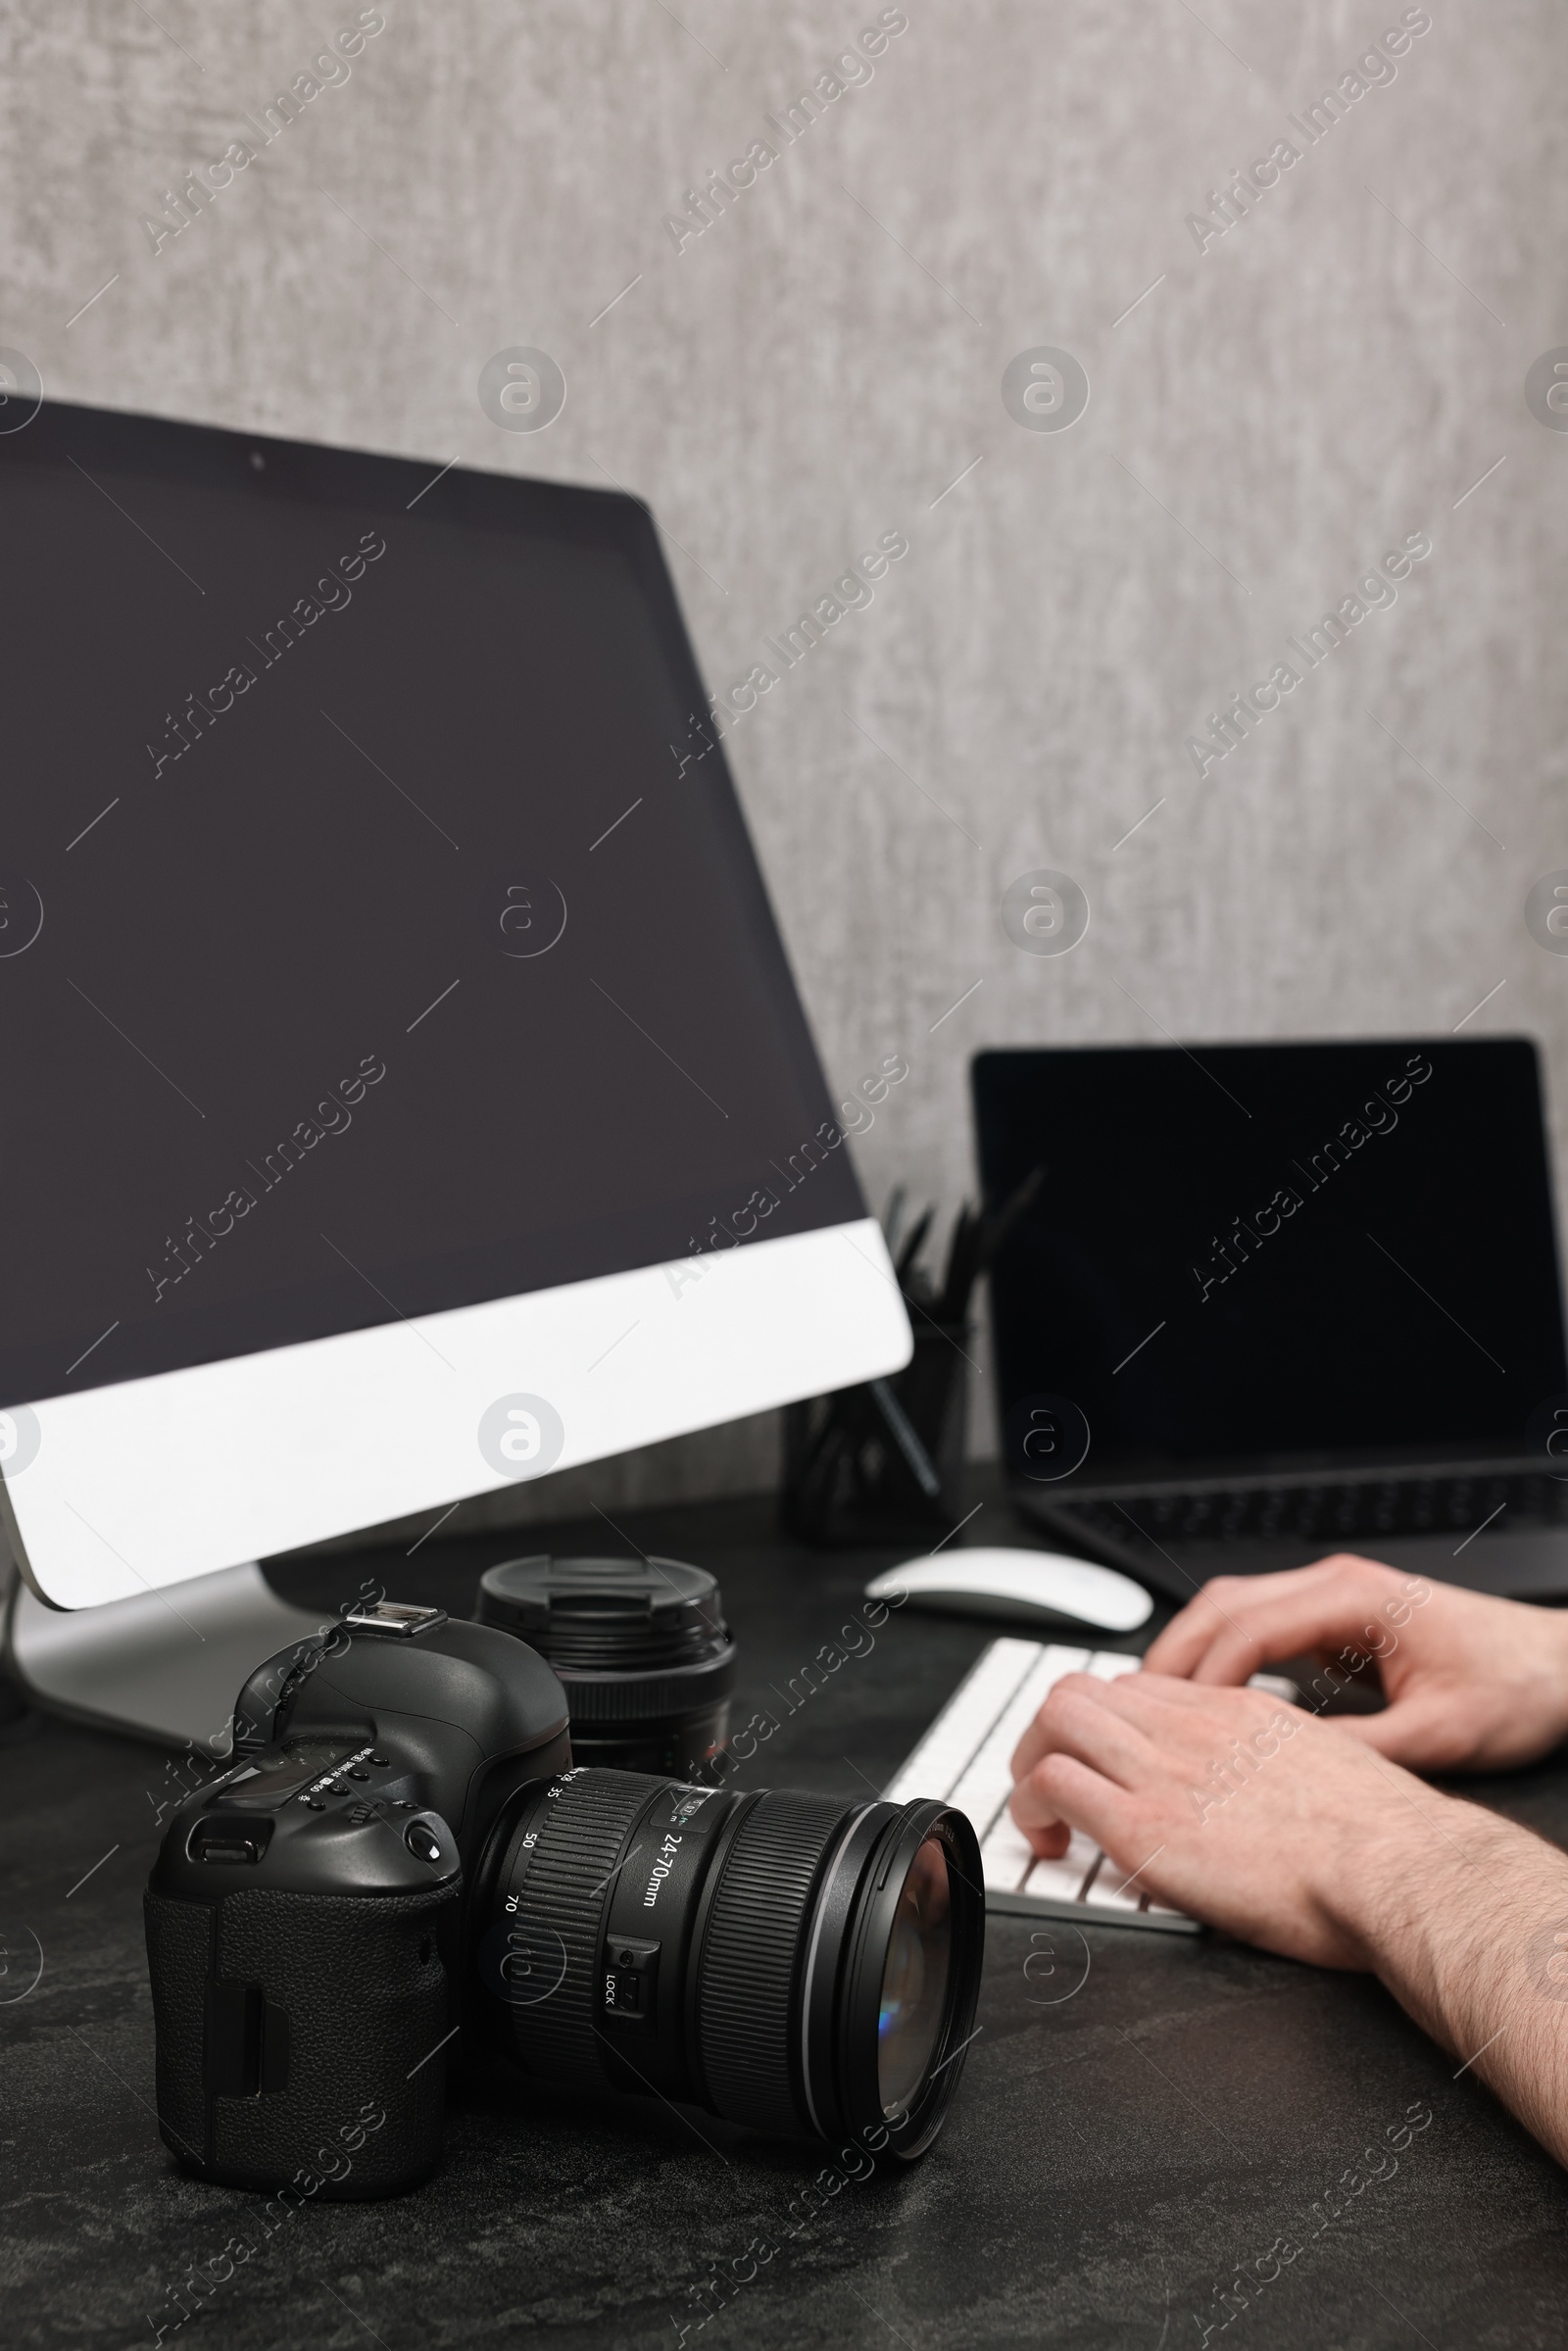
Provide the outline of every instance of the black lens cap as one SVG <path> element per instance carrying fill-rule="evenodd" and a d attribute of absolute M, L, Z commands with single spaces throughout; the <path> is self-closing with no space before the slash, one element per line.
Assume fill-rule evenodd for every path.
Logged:
<path fill-rule="evenodd" d="M 716 1580 L 710 1572 L 689 1563 L 665 1558 L 631 1559 L 536 1555 L 503 1562 L 487 1570 L 480 1579 L 476 1617 L 524 1639 L 562 1672 L 654 1671 L 701 1664 L 723 1655 L 731 1646 Z"/>

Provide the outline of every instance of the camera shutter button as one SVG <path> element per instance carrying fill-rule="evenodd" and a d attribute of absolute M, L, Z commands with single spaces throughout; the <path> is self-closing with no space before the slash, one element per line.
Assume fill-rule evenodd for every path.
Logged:
<path fill-rule="evenodd" d="M 405 1833 L 405 1845 L 418 1859 L 432 1866 L 439 1863 L 443 1857 L 439 1840 L 426 1822 L 416 1820 L 410 1823 Z"/>

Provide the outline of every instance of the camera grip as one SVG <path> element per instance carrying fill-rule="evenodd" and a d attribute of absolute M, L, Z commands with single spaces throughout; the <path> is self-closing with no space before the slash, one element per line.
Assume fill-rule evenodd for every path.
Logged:
<path fill-rule="evenodd" d="M 454 1951 L 460 1886 L 457 1882 L 428 1892 L 352 1896 L 246 1887 L 206 1904 L 147 1891 L 145 1913 L 156 2026 L 158 2105 L 164 2140 L 194 2170 L 230 2185 L 269 2190 L 288 2183 L 327 2198 L 353 2199 L 398 2192 L 427 2177 L 439 2159 L 451 2031 L 456 2020 Z"/>

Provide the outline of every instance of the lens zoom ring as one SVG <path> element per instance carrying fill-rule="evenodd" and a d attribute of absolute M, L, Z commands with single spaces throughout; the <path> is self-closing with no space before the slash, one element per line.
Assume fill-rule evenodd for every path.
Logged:
<path fill-rule="evenodd" d="M 536 1843 L 521 1874 L 517 1916 L 542 1956 L 564 1957 L 564 1975 L 547 1998 L 512 2008 L 514 2045 L 529 2072 L 558 2083 L 597 2088 L 605 2085 L 594 2024 L 601 1953 L 599 1931 L 610 1879 L 631 1823 L 642 1806 L 665 1783 L 647 1775 L 592 1770 L 571 1781 L 557 1798 L 545 1801 Z"/>
<path fill-rule="evenodd" d="M 800 2033 L 797 1978 L 806 1939 L 810 1895 L 824 1853 L 847 1815 L 843 1802 L 785 1793 L 765 1793 L 747 1815 L 729 1851 L 712 1903 L 700 1968 L 697 1998 L 702 2068 L 712 2108 L 723 2117 L 760 2129 L 798 2134 L 806 2126 L 792 2086 L 792 2058 Z"/>

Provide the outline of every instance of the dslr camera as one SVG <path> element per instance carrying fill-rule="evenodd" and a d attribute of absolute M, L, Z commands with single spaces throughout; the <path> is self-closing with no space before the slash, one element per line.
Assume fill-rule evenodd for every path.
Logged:
<path fill-rule="evenodd" d="M 765 2131 L 918 2156 L 936 2137 L 957 2082 L 978 1994 L 985 1933 L 980 1853 L 968 1819 L 938 1801 L 849 1803 L 805 1792 L 746 1791 L 572 1763 L 564 1690 L 549 1664 L 514 1634 L 424 1607 L 377 1601 L 258 1668 L 238 1696 L 231 1765 L 172 1816 L 145 1896 L 161 2132 L 172 2151 L 204 2179 L 269 2192 L 314 2167 L 340 2171 L 321 2193 L 369 2198 L 413 2188 L 438 2165 L 448 2082 L 458 2053 L 569 2090 L 663 2096 Z M 336 2153 L 364 2113 L 386 2116 L 343 2168 Z"/>

